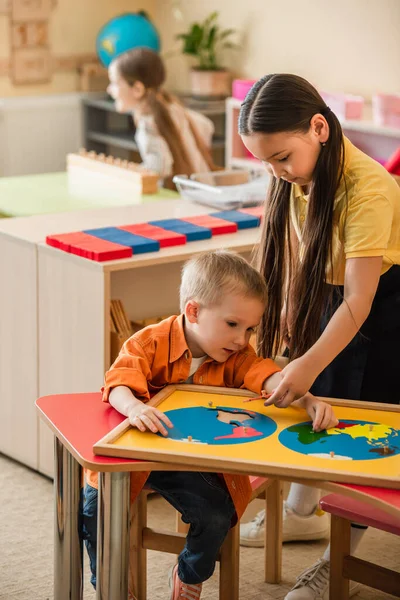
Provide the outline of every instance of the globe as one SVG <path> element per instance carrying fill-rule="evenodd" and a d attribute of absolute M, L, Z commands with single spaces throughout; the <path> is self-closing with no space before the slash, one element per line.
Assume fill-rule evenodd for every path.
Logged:
<path fill-rule="evenodd" d="M 145 15 L 138 13 L 127 13 L 116 17 L 107 22 L 102 28 L 98 34 L 96 41 L 96 50 L 101 63 L 107 68 L 113 59 L 117 56 L 127 51 L 137 47 L 145 47 L 158 52 L 160 49 L 160 41 L 158 33 L 154 26 Z"/>

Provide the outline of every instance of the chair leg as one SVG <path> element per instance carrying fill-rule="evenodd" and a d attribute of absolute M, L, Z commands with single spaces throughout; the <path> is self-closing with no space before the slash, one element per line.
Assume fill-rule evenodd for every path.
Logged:
<path fill-rule="evenodd" d="M 343 572 L 344 558 L 350 554 L 351 523 L 347 520 L 332 514 L 331 517 L 331 529 L 330 566 L 330 598 L 339 598 L 342 600 L 349 600 L 349 580 L 343 576 Z"/>
<path fill-rule="evenodd" d="M 220 569 L 219 592 L 219 600 L 239 600 L 239 544 L 240 536 L 239 523 L 235 527 L 231 528 L 226 537 L 220 551 Z"/>
<path fill-rule="evenodd" d="M 280 583 L 281 579 L 282 561 L 282 514 L 283 492 L 283 483 L 278 480 L 274 480 L 267 489 L 265 494 L 266 502 L 265 553 L 265 581 L 268 583 Z"/>
<path fill-rule="evenodd" d="M 143 530 L 147 525 L 147 493 L 142 491 L 137 498 L 131 507 L 130 516 L 130 537 L 129 560 L 129 590 L 134 593 L 137 600 L 146 600 L 147 592 L 147 568 L 146 551 L 143 547 L 142 538 L 143 534 Z"/>

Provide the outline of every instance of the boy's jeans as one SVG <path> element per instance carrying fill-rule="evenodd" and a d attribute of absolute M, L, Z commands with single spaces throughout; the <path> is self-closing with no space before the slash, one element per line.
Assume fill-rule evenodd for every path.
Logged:
<path fill-rule="evenodd" d="M 181 513 L 184 522 L 190 524 L 185 546 L 178 559 L 178 576 L 184 582 L 190 584 L 201 583 L 209 578 L 213 573 L 217 556 L 221 546 L 231 526 L 231 521 L 235 511 L 233 503 L 222 478 L 216 474 L 210 473 L 174 472 L 161 472 L 151 472 L 146 484 L 146 488 L 150 488 L 159 493 L 177 510 Z M 92 575 L 91 582 L 96 587 L 96 554 L 97 532 L 97 490 L 87 485 L 84 492 L 83 519 L 83 535 L 89 556 Z"/>

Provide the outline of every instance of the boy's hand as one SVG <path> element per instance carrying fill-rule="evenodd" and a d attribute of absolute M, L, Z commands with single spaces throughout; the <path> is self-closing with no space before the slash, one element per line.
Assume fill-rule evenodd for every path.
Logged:
<path fill-rule="evenodd" d="M 154 433 L 160 432 L 163 436 L 167 436 L 168 432 L 162 423 L 165 423 L 170 428 L 174 427 L 169 418 L 162 412 L 156 408 L 142 403 L 132 406 L 128 413 L 129 422 L 133 427 L 137 427 L 140 431 L 144 432 L 148 430 Z"/>
<path fill-rule="evenodd" d="M 268 395 L 272 394 L 282 381 L 282 371 L 278 371 L 269 376 L 264 382 L 263 387 L 263 391 L 267 393 Z"/>
<path fill-rule="evenodd" d="M 339 422 L 334 413 L 332 406 L 324 402 L 311 394 L 307 394 L 298 401 L 298 405 L 303 406 L 313 422 L 313 430 L 317 432 L 322 431 L 337 426 L 338 422 Z"/>

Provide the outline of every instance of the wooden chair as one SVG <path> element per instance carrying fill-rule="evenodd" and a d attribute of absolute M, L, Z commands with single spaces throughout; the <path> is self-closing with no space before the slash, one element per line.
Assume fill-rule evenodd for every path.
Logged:
<path fill-rule="evenodd" d="M 133 590 L 137 600 L 146 600 L 147 592 L 146 551 L 151 550 L 179 554 L 184 547 L 187 529 L 179 517 L 178 532 L 158 530 L 147 527 L 147 491 L 142 491 L 134 505 L 130 525 L 130 560 L 129 589 Z M 251 477 L 252 499 L 264 494 L 268 508 L 269 524 L 266 533 L 267 542 L 266 547 L 268 559 L 266 563 L 266 581 L 275 583 L 280 581 L 281 567 L 282 494 L 282 485 L 280 481 L 267 479 L 260 477 Z M 218 559 L 220 566 L 219 600 L 238 600 L 239 596 L 239 523 L 228 532 L 228 534 L 222 546 Z"/>
<path fill-rule="evenodd" d="M 349 600 L 349 580 L 356 581 L 400 598 L 400 573 L 377 565 L 350 555 L 350 536 L 351 522 L 359 523 L 400 536 L 400 490 L 395 490 L 375 488 L 364 488 L 369 496 L 385 502 L 388 512 L 356 499 L 336 494 L 329 494 L 321 499 L 320 504 L 322 509 L 331 514 L 330 586 L 330 598 L 339 598 L 343 600 Z"/>

